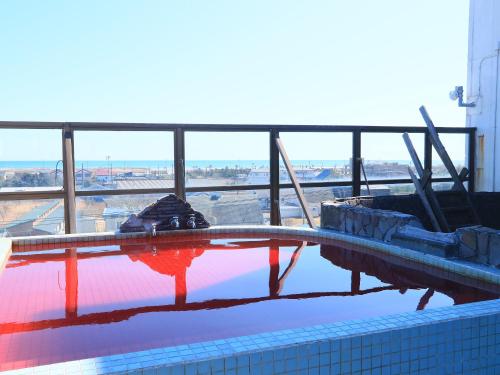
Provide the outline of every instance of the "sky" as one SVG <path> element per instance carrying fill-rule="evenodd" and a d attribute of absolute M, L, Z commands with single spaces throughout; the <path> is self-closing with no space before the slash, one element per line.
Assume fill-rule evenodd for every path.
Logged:
<path fill-rule="evenodd" d="M 456 85 L 467 85 L 468 0 L 424 0 L 416 1 L 386 0 L 255 0 L 251 1 L 219 0 L 142 0 L 71 0 L 1 0 L 0 5 L 0 120 L 213 123 L 377 125 L 424 125 L 417 109 L 424 103 L 437 126 L 465 126 L 465 111 L 449 99 L 448 93 Z M 173 146 L 171 134 L 76 133 L 76 160 L 113 159 L 173 159 Z M 264 134 L 217 135 L 186 134 L 186 154 L 188 159 L 268 159 L 268 139 Z M 60 160 L 60 131 L 2 131 L 0 135 L 0 160 Z M 349 159 L 351 148 L 349 137 L 330 135 L 302 136 L 283 134 L 283 140 L 292 159 Z M 363 157 L 370 159 L 396 159 L 407 158 L 400 134 L 387 139 L 368 136 L 362 140 Z M 443 140 L 453 154 L 464 154 L 464 138 Z"/>

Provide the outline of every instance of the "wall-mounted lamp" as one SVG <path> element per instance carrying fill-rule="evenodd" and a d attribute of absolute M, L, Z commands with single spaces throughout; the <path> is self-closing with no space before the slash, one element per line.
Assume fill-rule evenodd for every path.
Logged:
<path fill-rule="evenodd" d="M 449 96 L 451 100 L 457 100 L 458 98 L 458 106 L 461 107 L 474 107 L 476 106 L 475 102 L 468 103 L 464 103 L 463 98 L 463 90 L 464 92 L 463 86 L 456 86 L 454 90 L 449 93 Z"/>

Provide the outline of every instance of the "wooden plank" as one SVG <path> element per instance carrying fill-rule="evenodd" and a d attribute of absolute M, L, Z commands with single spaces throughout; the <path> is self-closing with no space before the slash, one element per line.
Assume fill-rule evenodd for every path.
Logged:
<path fill-rule="evenodd" d="M 429 182 L 431 179 L 432 171 L 424 169 L 416 151 L 408 134 L 409 133 L 403 133 L 403 138 L 408 150 L 416 170 L 420 178 L 420 182 L 409 166 L 408 168 L 409 172 L 418 194 L 435 230 L 440 231 L 450 231 L 445 217 L 440 208 L 440 206 Z"/>
<path fill-rule="evenodd" d="M 427 196 L 421 185 L 419 180 L 409 166 L 408 171 L 415 186 L 417 194 L 418 194 L 421 200 L 425 210 L 429 217 L 431 221 L 433 227 L 436 232 L 441 232 L 441 227 L 427 198 Z"/>
<path fill-rule="evenodd" d="M 365 183 L 367 190 L 367 194 L 370 195 L 371 195 L 369 184 L 365 170 L 363 161 L 364 160 L 360 159 L 360 165 L 361 169 L 365 182 Z"/>
<path fill-rule="evenodd" d="M 468 169 L 464 167 L 460 172 L 459 174 L 459 178 L 461 182 L 463 182 L 467 180 L 467 177 L 469 173 L 469 171 Z"/>
<path fill-rule="evenodd" d="M 424 170 L 424 174 L 422 178 L 420 179 L 422 187 L 424 190 L 428 187 L 432 180 L 432 172 L 428 170 Z"/>
<path fill-rule="evenodd" d="M 424 177 L 424 169 L 416 151 L 413 145 L 408 133 L 406 132 L 404 133 L 403 134 L 403 138 L 409 152 L 411 158 L 416 170 L 418 175 L 419 175 L 419 179 Z"/>
<path fill-rule="evenodd" d="M 448 172 L 454 181 L 454 185 L 453 189 L 466 191 L 452 161 L 440 139 L 435 127 L 427 111 L 423 105 L 419 109 L 426 124 L 428 129 L 431 142 L 442 161 Z"/>
<path fill-rule="evenodd" d="M 428 129 L 431 142 L 436 150 L 443 163 L 447 169 L 454 183 L 453 190 L 463 191 L 465 194 L 466 200 L 465 204 L 469 207 L 473 221 L 471 224 L 480 224 L 480 220 L 468 193 L 463 184 L 462 175 L 463 170 L 460 175 L 457 172 L 453 163 L 439 137 L 435 127 L 431 119 L 424 106 L 419 109 L 426 123 Z"/>
<path fill-rule="evenodd" d="M 276 139 L 276 145 L 281 155 L 288 173 L 292 182 L 295 191 L 299 200 L 301 206 L 304 212 L 309 225 L 311 228 L 315 228 L 314 220 L 304 196 L 296 175 L 290 160 L 286 152 L 283 144 L 279 136 Z"/>

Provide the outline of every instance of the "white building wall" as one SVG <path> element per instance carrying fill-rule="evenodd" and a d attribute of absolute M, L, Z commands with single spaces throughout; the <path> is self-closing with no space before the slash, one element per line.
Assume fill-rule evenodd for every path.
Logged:
<path fill-rule="evenodd" d="M 470 0 L 468 70 L 467 102 L 474 101 L 477 107 L 467 108 L 467 126 L 477 126 L 476 155 L 476 191 L 500 191 L 500 132 L 496 129 L 500 121 L 499 70 L 500 24 L 500 0 Z"/>

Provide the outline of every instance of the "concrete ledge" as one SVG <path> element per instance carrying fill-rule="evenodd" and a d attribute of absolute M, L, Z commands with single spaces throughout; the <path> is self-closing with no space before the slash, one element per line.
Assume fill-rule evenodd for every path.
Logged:
<path fill-rule="evenodd" d="M 400 246 L 443 257 L 452 257 L 457 255 L 458 241 L 456 235 L 453 233 L 431 232 L 424 229 L 411 226 L 404 226 L 397 231 L 392 237 L 391 243 Z"/>
<path fill-rule="evenodd" d="M 4 238 L 0 238 L 0 273 L 2 272 L 12 251 L 12 243 L 11 239 Z"/>
<path fill-rule="evenodd" d="M 327 229 L 314 229 L 298 227 L 286 227 L 255 225 L 247 226 L 215 226 L 205 229 L 158 232 L 157 237 L 175 240 L 196 239 L 208 239 L 222 237 L 242 238 L 247 237 L 269 237 L 278 238 L 282 236 L 290 239 L 342 246 L 361 252 L 367 252 L 376 256 L 390 256 L 391 260 L 405 262 L 406 266 L 421 265 L 442 271 L 440 276 L 445 278 L 460 277 L 477 280 L 489 284 L 500 285 L 500 270 L 465 261 L 444 258 L 377 240 L 362 237 Z M 14 252 L 32 251 L 34 245 L 39 250 L 70 246 L 103 246 L 109 244 L 118 244 L 133 241 L 141 242 L 151 240 L 151 235 L 147 233 L 122 233 L 105 232 L 82 234 L 22 237 L 12 237 L 12 248 Z"/>

